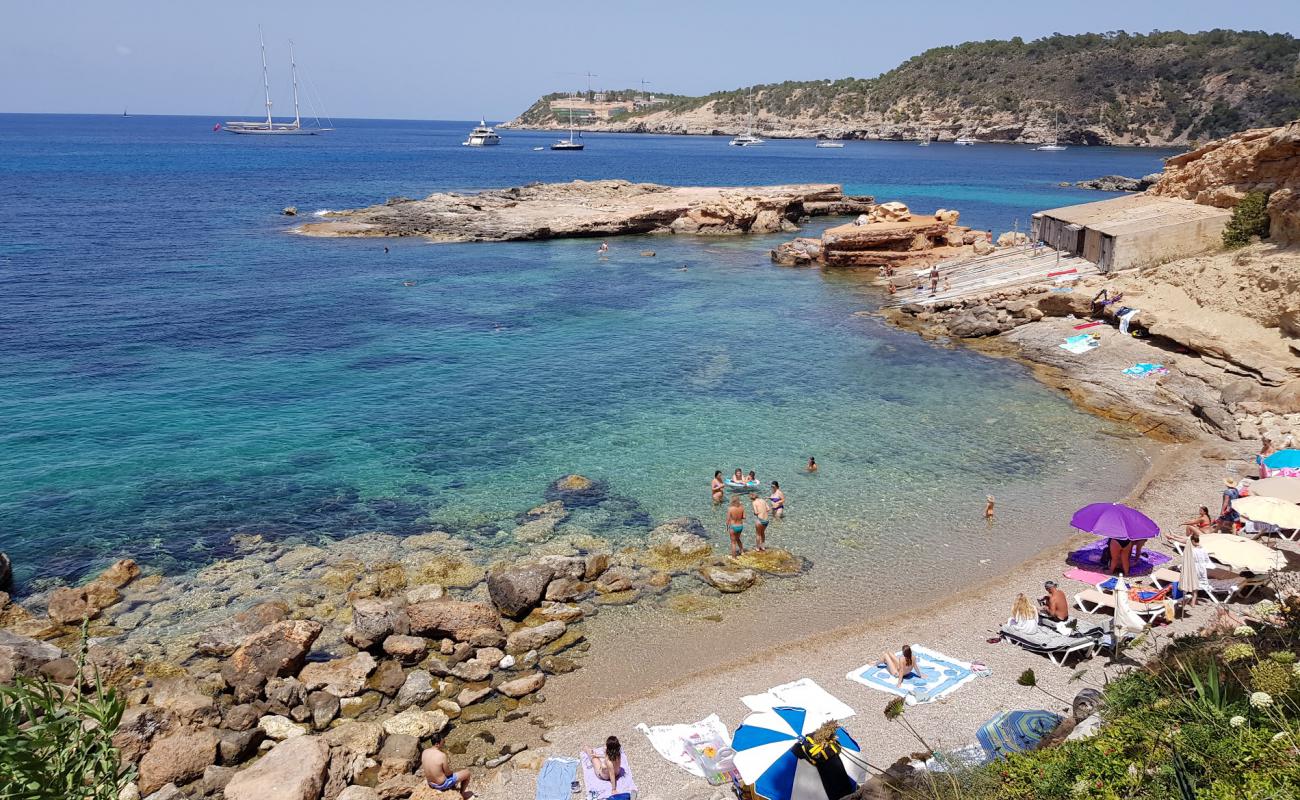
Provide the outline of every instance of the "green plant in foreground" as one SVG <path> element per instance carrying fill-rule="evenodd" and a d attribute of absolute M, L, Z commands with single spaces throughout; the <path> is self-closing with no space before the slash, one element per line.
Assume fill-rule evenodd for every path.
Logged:
<path fill-rule="evenodd" d="M 1249 243 L 1251 237 L 1267 238 L 1269 231 L 1269 221 L 1267 213 L 1267 205 L 1269 193 L 1261 191 L 1250 192 L 1234 207 L 1231 218 L 1222 232 L 1222 239 L 1225 246 L 1229 248 L 1241 247 Z"/>
<path fill-rule="evenodd" d="M 1270 660 L 1264 660 L 1255 665 L 1250 672 L 1250 681 L 1252 689 L 1259 692 L 1263 692 L 1276 696 L 1286 695 L 1291 689 L 1293 684 L 1293 678 L 1289 667 Z"/>
<path fill-rule="evenodd" d="M 43 679 L 19 678 L 14 685 L 0 686 L 0 800 L 116 800 L 120 790 L 133 777 L 133 770 L 122 770 L 119 755 L 111 740 L 125 709 L 125 701 L 113 690 L 104 688 L 97 677 L 92 691 L 84 693 L 80 687 L 64 687 Z M 85 650 L 84 635 L 80 666 L 84 667 Z"/>

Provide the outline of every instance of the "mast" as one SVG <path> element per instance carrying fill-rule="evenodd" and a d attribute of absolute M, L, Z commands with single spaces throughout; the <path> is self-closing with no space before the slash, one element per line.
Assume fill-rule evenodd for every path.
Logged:
<path fill-rule="evenodd" d="M 265 104 L 267 112 L 267 117 L 266 121 L 268 130 L 273 128 L 272 113 L 272 101 L 269 94 L 269 79 L 264 40 L 261 28 L 259 24 L 259 41 L 261 52 L 264 82 L 265 100 Z"/>
<path fill-rule="evenodd" d="M 293 92 L 293 100 L 295 115 L 294 128 L 298 130 L 301 126 L 299 110 L 298 93 L 298 86 L 296 76 L 296 66 L 293 49 L 293 42 L 289 39 L 289 45 L 291 61 L 291 69 Z"/>

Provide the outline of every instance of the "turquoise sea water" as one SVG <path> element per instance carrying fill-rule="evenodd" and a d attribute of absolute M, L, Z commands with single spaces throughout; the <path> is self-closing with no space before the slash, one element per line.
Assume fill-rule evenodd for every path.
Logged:
<path fill-rule="evenodd" d="M 984 493 L 997 493 L 1026 530 L 1041 528 L 1073 502 L 1119 491 L 1138 464 L 1134 447 L 1041 386 L 1016 365 L 929 344 L 862 314 L 882 299 L 857 276 L 773 267 L 766 252 L 784 237 L 618 239 L 603 262 L 590 241 L 461 245 L 298 238 L 278 209 L 295 204 L 303 214 L 436 191 L 601 177 L 704 185 L 831 181 L 923 210 L 958 207 L 966 224 L 1004 231 L 1037 209 L 1101 197 L 1055 184 L 1109 173 L 1144 174 L 1158 168 L 1161 152 L 1095 148 L 1040 154 L 1021 147 L 850 143 L 842 150 L 818 150 L 800 140 L 740 150 L 716 138 L 590 135 L 585 153 L 532 152 L 549 135 L 510 131 L 500 149 L 461 148 L 467 123 L 344 121 L 327 137 L 262 139 L 211 133 L 204 118 L 0 116 L 0 522 L 0 547 L 13 557 L 20 582 L 73 579 L 124 553 L 171 571 L 223 554 L 232 532 L 335 537 L 374 529 L 406 534 L 443 526 L 491 549 L 556 476 L 575 471 L 609 482 L 611 499 L 579 513 L 573 522 L 617 541 L 634 541 L 658 521 L 686 514 L 702 517 L 723 541 L 706 489 L 712 470 L 740 467 L 783 482 L 792 514 L 772 534 L 821 563 L 848 569 L 894 560 L 900 531 L 927 553 L 912 563 L 937 566 L 947 556 L 940 547 L 976 530 Z M 979 541 L 970 552 L 1022 550 L 1027 543 Z M 797 472 L 809 454 L 824 466 L 818 477 Z"/>

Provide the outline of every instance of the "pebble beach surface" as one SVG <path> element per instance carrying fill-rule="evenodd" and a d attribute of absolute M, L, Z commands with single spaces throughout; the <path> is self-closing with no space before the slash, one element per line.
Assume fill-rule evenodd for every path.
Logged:
<path fill-rule="evenodd" d="M 645 800 L 689 800 L 729 796 L 663 760 L 634 726 L 692 722 L 717 712 L 732 732 L 748 713 L 739 698 L 803 677 L 810 677 L 858 712 L 843 725 L 857 739 L 871 764 L 881 767 L 923 749 L 901 724 L 885 720 L 883 710 L 891 696 L 845 680 L 846 673 L 909 641 L 960 659 L 984 662 L 993 674 L 973 680 L 941 701 L 908 708 L 907 719 L 933 748 L 955 748 L 974 741 L 975 729 L 1001 709 L 1043 708 L 1065 713 L 1066 706 L 1038 689 L 1017 685 L 1016 680 L 1024 669 L 1033 669 L 1043 689 L 1068 700 L 1084 687 L 1099 685 L 1133 665 L 1108 666 L 1104 655 L 1076 665 L 1088 670 L 1081 681 L 1069 681 L 1076 668 L 1061 668 L 1008 642 L 989 644 L 1019 591 L 1037 598 L 1044 580 L 1055 578 L 1069 595 L 1088 587 L 1062 578 L 1065 552 L 1091 537 L 1078 537 L 1040 553 L 1008 573 L 954 595 L 916 575 L 915 609 L 856 628 L 846 628 L 802 642 L 792 635 L 772 652 L 707 673 L 665 679 L 660 686 L 634 697 L 607 696 L 600 688 L 601 660 L 618 658 L 594 643 L 587 670 L 556 678 L 547 688 L 547 713 L 558 726 L 547 734 L 554 744 L 519 762 L 526 766 L 543 755 L 573 755 L 613 734 L 621 738 Z M 1125 500 L 1170 529 L 1201 505 L 1214 505 L 1229 463 L 1238 463 L 1249 454 L 1246 447 L 1199 443 L 1168 446 Z M 518 768 L 499 777 L 501 797 L 520 800 L 533 797 L 535 773 Z M 1204 603 L 1159 631 L 1160 639 L 1198 629 L 1214 612 Z M 1295 557 L 1300 548 L 1285 542 L 1279 546 Z M 664 647 L 664 661 L 672 660 L 672 647 Z M 1157 543 L 1153 549 L 1173 553 Z M 1074 509 L 1060 509 L 1067 517 Z"/>

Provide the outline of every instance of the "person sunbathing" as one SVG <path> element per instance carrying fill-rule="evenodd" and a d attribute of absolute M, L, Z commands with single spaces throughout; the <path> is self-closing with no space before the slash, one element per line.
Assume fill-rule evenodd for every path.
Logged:
<path fill-rule="evenodd" d="M 1069 605 L 1065 594 L 1054 581 L 1048 580 L 1044 584 L 1047 595 L 1040 599 L 1039 604 L 1041 614 L 1054 624 L 1068 621 L 1069 615 Z"/>
<path fill-rule="evenodd" d="M 1038 630 L 1038 614 L 1031 602 L 1024 593 L 1019 593 L 1013 603 L 1011 615 L 1006 624 L 1017 633 L 1032 634 Z"/>
<path fill-rule="evenodd" d="M 625 773 L 621 766 L 622 755 L 621 750 L 621 743 L 616 736 L 608 736 L 603 753 L 587 750 L 583 751 L 591 761 L 594 773 L 600 780 L 608 782 L 611 787 L 611 794 L 617 794 L 618 788 L 617 784 L 620 777 L 625 777 Z"/>
<path fill-rule="evenodd" d="M 1167 533 L 1167 537 L 1171 542 L 1184 543 L 1194 534 L 1208 533 L 1214 521 L 1207 506 L 1201 506 L 1197 517 L 1193 520 L 1183 522 L 1184 532 L 1180 534 L 1171 531 Z"/>
<path fill-rule="evenodd" d="M 920 680 L 928 680 L 920 669 L 910 645 L 904 645 L 901 650 L 901 657 L 892 653 L 883 653 L 879 663 L 883 664 L 891 675 L 897 678 L 897 686 L 901 688 L 906 678 L 914 677 Z"/>

